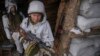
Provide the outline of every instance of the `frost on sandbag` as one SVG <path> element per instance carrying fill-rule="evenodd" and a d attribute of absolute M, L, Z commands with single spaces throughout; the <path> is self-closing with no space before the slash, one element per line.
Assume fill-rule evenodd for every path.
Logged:
<path fill-rule="evenodd" d="M 84 49 L 89 47 L 87 46 L 93 46 L 94 44 L 92 39 L 84 38 L 73 38 L 71 43 L 69 51 L 71 53 L 69 55 L 75 56 L 79 55 L 79 51 L 81 51 L 81 54 L 83 50 L 84 51 L 87 49 Z M 90 54 L 89 52 L 88 54 Z M 84 55 L 85 55 L 86 54 L 84 54 Z M 83 54 L 82 54 L 82 55 L 83 55 Z"/>
<path fill-rule="evenodd" d="M 85 10 L 83 6 L 83 11 L 81 7 L 80 14 L 80 15 L 84 16 L 88 18 L 100 18 L 100 3 L 96 3 L 98 4 L 92 4 L 91 7 L 87 7 L 89 8 Z"/>
<path fill-rule="evenodd" d="M 82 16 L 78 16 L 77 19 L 77 25 L 81 30 L 85 32 L 87 30 L 94 27 L 99 26 L 100 26 L 100 18 L 93 18 L 89 19 Z"/>

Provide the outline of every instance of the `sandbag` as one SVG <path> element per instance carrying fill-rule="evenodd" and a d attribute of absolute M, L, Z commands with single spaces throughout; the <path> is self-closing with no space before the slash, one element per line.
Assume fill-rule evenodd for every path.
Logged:
<path fill-rule="evenodd" d="M 86 13 L 91 6 L 93 4 L 90 4 L 88 0 L 81 0 L 80 9 L 80 15 L 82 13 Z"/>
<path fill-rule="evenodd" d="M 95 46 L 95 42 L 99 42 L 94 40 L 100 40 L 100 38 L 98 36 L 91 36 L 86 38 L 80 38 L 78 37 L 78 38 L 73 38 L 71 42 L 70 48 L 69 51 L 70 53 L 68 54 L 68 56 L 94 56 L 97 55 L 97 52 L 100 51 L 100 48 L 99 47 L 100 47 L 100 45 L 98 43 L 99 47 L 97 47 Z M 92 38 L 93 37 L 93 38 Z M 95 37 L 96 37 L 96 38 Z M 99 48 L 99 49 L 98 48 Z"/>
<path fill-rule="evenodd" d="M 94 27 L 99 26 L 100 26 L 100 18 L 93 18 L 89 19 L 79 15 L 77 18 L 77 25 L 82 31 L 86 32 L 86 30 L 87 30 Z"/>
<path fill-rule="evenodd" d="M 100 3 L 92 4 L 87 3 L 89 2 L 85 2 L 85 3 L 81 5 L 80 10 L 80 15 L 81 15 L 88 18 L 100 18 Z"/>
<path fill-rule="evenodd" d="M 76 38 L 72 39 L 72 40 L 69 51 L 70 52 L 69 56 L 71 54 L 73 56 L 77 56 L 79 51 L 80 50 L 86 48 L 86 47 L 94 45 L 92 40 L 90 39 L 83 39 L 79 38 Z"/>

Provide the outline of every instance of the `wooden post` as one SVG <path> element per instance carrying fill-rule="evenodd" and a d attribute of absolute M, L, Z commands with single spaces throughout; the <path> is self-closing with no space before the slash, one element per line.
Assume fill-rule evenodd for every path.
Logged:
<path fill-rule="evenodd" d="M 64 0 L 61 0 L 58 10 L 56 23 L 55 30 L 54 36 L 55 35 L 56 35 L 58 27 L 59 27 L 59 23 L 61 19 L 61 17 L 64 12 L 65 7 L 65 3 Z"/>
<path fill-rule="evenodd" d="M 69 31 L 77 25 L 75 25 L 76 21 L 76 18 L 77 16 L 80 3 L 80 0 L 68 0 L 70 1 L 66 3 L 69 3 L 67 4 L 66 5 L 65 17 L 63 27 L 63 32 L 61 36 L 61 47 L 62 45 L 60 53 L 62 54 L 59 56 L 63 56 L 63 52 L 64 53 L 68 54 L 68 50 L 70 45 L 71 39 L 72 38 L 76 35 L 74 34 Z"/>
<path fill-rule="evenodd" d="M 55 56 L 61 56 L 61 54 L 60 54 L 61 44 L 58 43 L 61 43 L 61 41 L 59 37 L 59 35 L 57 35 L 57 32 L 60 22 L 62 19 L 61 18 L 63 16 L 62 14 L 64 14 L 65 12 L 64 12 L 65 11 L 65 5 L 66 3 L 65 3 L 65 0 L 61 0 L 60 4 L 58 9 L 58 13 L 57 13 L 57 20 L 56 20 L 55 31 L 54 34 L 57 37 L 55 41 L 55 46 L 54 49 L 55 49 Z M 57 36 L 56 35 L 57 35 Z"/>

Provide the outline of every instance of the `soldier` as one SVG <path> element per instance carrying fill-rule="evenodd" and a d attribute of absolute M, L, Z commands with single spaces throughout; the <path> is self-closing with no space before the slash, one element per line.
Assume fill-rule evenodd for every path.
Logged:
<path fill-rule="evenodd" d="M 47 19 L 45 10 L 44 5 L 41 1 L 33 1 L 29 4 L 28 13 L 28 17 L 23 20 L 20 26 L 22 28 L 26 31 L 28 32 L 32 32 L 31 33 L 36 35 L 36 37 L 42 40 L 42 43 L 43 41 L 46 45 L 47 46 L 52 48 L 53 46 L 54 39 L 52 34 L 50 26 L 47 20 L 45 19 Z M 36 52 L 35 48 L 36 50 L 36 47 L 38 50 L 37 46 L 34 48 L 30 46 L 33 44 L 31 41 L 29 41 L 25 42 L 27 41 L 23 42 L 23 46 L 25 51 L 26 56 L 34 56 L 34 52 Z M 17 36 L 15 35 L 18 34 L 18 32 L 17 32 L 13 34 L 13 36 Z M 25 37 L 27 35 L 23 33 L 22 34 L 23 36 L 21 37 Z M 31 52 L 32 50 L 33 48 L 33 52 Z M 31 53 L 26 53 L 29 52 Z M 42 54 L 41 56 L 43 56 Z"/>
<path fill-rule="evenodd" d="M 15 37 L 12 37 L 12 33 L 14 32 L 18 32 L 18 28 L 20 25 L 23 18 L 22 14 L 19 12 L 18 13 L 17 7 L 18 6 L 14 3 L 9 2 L 7 9 L 6 7 L 7 11 L 7 14 L 3 15 L 2 18 L 4 29 L 5 32 L 8 40 L 11 42 L 9 43 L 15 43 L 16 47 L 17 47 L 17 51 L 21 54 L 23 53 L 22 49 L 23 49 L 21 44 L 19 43 L 20 42 L 15 40 L 17 39 L 12 39 Z"/>

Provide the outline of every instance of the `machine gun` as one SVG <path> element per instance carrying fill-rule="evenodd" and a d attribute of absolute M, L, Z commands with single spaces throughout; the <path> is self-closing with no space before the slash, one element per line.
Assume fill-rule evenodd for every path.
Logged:
<path fill-rule="evenodd" d="M 22 28 L 21 27 L 21 32 L 24 32 L 26 37 L 24 38 L 28 41 L 35 41 L 38 45 L 39 43 L 39 47 L 45 49 L 45 50 L 50 52 L 50 53 L 54 55 L 54 51 L 49 49 L 47 45 L 46 47 L 46 45 L 40 38 L 36 37 L 36 35 L 31 33 L 30 31 L 26 31 Z"/>

